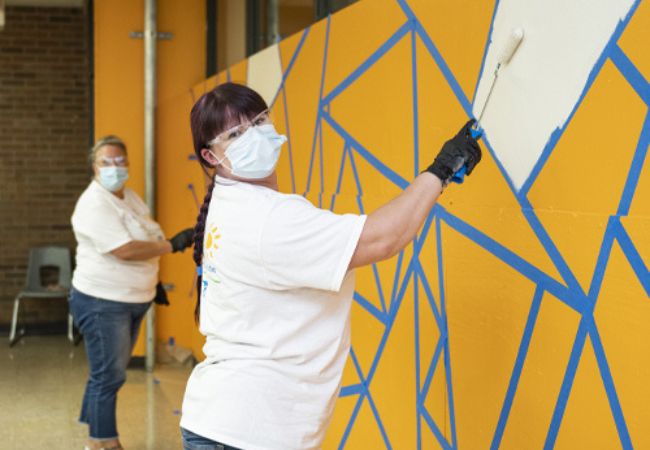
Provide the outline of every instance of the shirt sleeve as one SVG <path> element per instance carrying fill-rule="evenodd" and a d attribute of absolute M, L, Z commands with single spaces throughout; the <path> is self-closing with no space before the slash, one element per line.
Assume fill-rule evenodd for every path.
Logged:
<path fill-rule="evenodd" d="M 94 202 L 92 198 L 82 198 L 77 205 L 72 217 L 72 224 L 74 232 L 82 235 L 91 241 L 96 250 L 100 253 L 108 253 L 125 244 L 133 240 L 133 239 L 123 223 L 120 213 L 111 205 L 101 198 Z"/>
<path fill-rule="evenodd" d="M 365 223 L 366 216 L 350 214 L 338 215 L 326 210 L 317 208 L 304 198 L 297 196 L 288 196 L 277 201 L 262 228 L 260 239 L 260 251 L 263 264 L 270 287 L 278 289 L 309 288 L 338 291 L 341 287 Z"/>

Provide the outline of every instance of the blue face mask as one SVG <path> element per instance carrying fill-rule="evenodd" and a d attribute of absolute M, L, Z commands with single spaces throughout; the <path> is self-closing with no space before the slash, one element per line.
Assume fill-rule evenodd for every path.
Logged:
<path fill-rule="evenodd" d="M 103 187 L 112 192 L 119 191 L 124 185 L 128 177 L 128 169 L 125 167 L 109 166 L 99 168 L 99 182 Z"/>

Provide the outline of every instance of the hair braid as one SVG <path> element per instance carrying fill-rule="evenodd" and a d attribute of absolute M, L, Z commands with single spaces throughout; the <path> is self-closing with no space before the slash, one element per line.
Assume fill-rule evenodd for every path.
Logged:
<path fill-rule="evenodd" d="M 196 322 L 199 323 L 200 309 L 200 304 L 202 288 L 202 269 L 203 247 L 205 228 L 209 207 L 215 182 L 213 177 L 211 182 L 209 185 L 198 215 L 197 218 L 197 222 L 194 228 L 194 245 L 193 258 L 197 268 L 197 301 L 194 313 Z M 201 272 L 198 272 L 198 268 L 201 268 Z"/>
<path fill-rule="evenodd" d="M 268 109 L 268 105 L 259 94 L 247 86 L 229 82 L 220 85 L 204 94 L 195 102 L 190 113 L 190 123 L 194 152 L 203 170 L 207 173 L 209 168 L 214 169 L 214 165 L 205 159 L 202 151 L 211 149 L 209 143 L 218 135 L 243 118 L 252 119 L 263 111 Z M 194 260 L 198 268 L 202 266 L 204 236 L 208 210 L 215 182 L 213 177 L 200 210 L 194 230 Z M 202 273 L 197 273 L 197 305 L 195 311 L 195 318 L 198 324 L 200 312 L 200 299 L 203 286 Z"/>

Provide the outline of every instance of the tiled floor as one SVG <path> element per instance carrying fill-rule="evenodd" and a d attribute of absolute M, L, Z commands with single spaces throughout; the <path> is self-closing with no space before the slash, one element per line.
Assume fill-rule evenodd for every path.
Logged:
<path fill-rule="evenodd" d="M 6 342 L 0 343 L 0 450 L 82 449 L 87 435 L 87 427 L 77 422 L 78 415 L 87 373 L 87 364 L 82 343 L 77 347 L 72 346 L 63 336 L 27 336 L 13 348 L 9 348 Z M 117 418 L 120 438 L 126 450 L 160 450 L 181 448 L 178 424 L 183 393 L 190 369 L 174 366 L 158 366 L 152 375 L 141 369 L 129 370 L 126 383 L 119 392 Z"/>

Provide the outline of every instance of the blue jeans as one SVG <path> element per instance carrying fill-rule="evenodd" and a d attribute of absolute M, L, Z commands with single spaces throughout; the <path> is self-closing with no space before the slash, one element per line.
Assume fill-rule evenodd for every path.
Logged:
<path fill-rule="evenodd" d="M 181 432 L 184 450 L 238 450 L 240 449 L 205 438 L 185 429 L 181 428 Z"/>
<path fill-rule="evenodd" d="M 128 303 L 105 300 L 93 297 L 72 289 L 69 298 L 69 306 L 75 322 L 83 336 L 89 365 L 89 377 L 85 391 L 79 421 L 89 425 L 89 436 L 94 439 L 112 439 L 118 437 L 116 422 L 116 408 L 117 392 L 126 380 L 126 370 L 138 333 L 141 322 L 151 303 Z"/>

